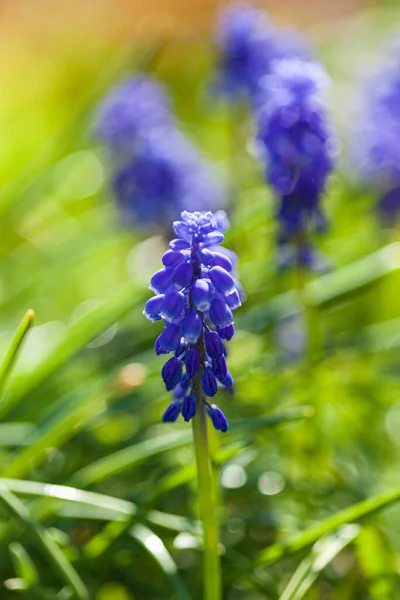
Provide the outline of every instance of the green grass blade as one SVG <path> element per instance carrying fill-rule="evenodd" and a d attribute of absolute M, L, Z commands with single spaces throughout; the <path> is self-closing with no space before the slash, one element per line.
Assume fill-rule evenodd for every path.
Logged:
<path fill-rule="evenodd" d="M 321 572 L 347 545 L 353 541 L 360 531 L 360 527 L 356 525 L 346 525 L 340 529 L 334 534 L 321 539 L 317 542 L 310 553 L 300 564 L 287 585 L 279 600 L 301 600 L 316 580 Z"/>
<path fill-rule="evenodd" d="M 32 435 L 27 441 L 27 447 L 17 454 L 13 460 L 0 471 L 3 477 L 15 478 L 23 477 L 46 459 L 46 447 L 60 447 L 69 439 L 75 435 L 89 422 L 103 410 L 104 404 L 111 398 L 110 393 L 104 387 L 104 382 L 97 381 L 90 384 L 85 384 L 59 400 L 54 407 L 50 418 L 37 426 Z"/>
<path fill-rule="evenodd" d="M 9 422 L 0 424 L 0 447 L 15 446 L 25 446 L 29 444 L 29 439 L 31 439 L 35 432 L 36 426 L 35 424 L 26 422 Z"/>
<path fill-rule="evenodd" d="M 323 275 L 311 281 L 305 286 L 304 293 L 309 304 L 323 309 L 327 309 L 334 305 L 360 294 L 375 286 L 388 276 L 400 271 L 400 242 L 394 242 L 371 254 L 329 274 Z M 237 320 L 238 327 L 253 331 L 258 331 L 282 319 L 295 315 L 300 314 L 301 310 L 295 291 L 289 291 L 275 297 L 263 304 L 259 304 L 239 314 Z"/>
<path fill-rule="evenodd" d="M 128 470 L 134 466 L 143 462 L 149 458 L 163 453 L 169 450 L 175 449 L 188 444 L 191 440 L 191 431 L 188 429 L 171 433 L 141 442 L 126 448 L 118 452 L 105 457 L 91 464 L 77 472 L 73 478 L 74 484 L 80 487 L 84 487 L 104 480 L 110 477 Z"/>
<path fill-rule="evenodd" d="M 128 519 L 137 515 L 137 507 L 135 503 L 115 497 L 79 489 L 69 486 L 65 486 L 39 482 L 16 479 L 0 478 L 0 487 L 2 484 L 15 494 L 28 497 L 41 497 L 66 502 L 70 504 L 84 505 L 91 508 L 95 507 L 99 507 L 110 513 L 113 513 L 115 518 Z M 180 516 L 163 512 L 156 510 L 150 510 L 148 514 L 142 516 L 150 523 L 174 531 L 186 531 L 193 530 L 196 526 L 193 522 Z"/>
<path fill-rule="evenodd" d="M 0 400 L 9 376 L 12 370 L 23 342 L 28 332 L 33 325 L 34 321 L 34 314 L 33 310 L 28 310 L 23 318 L 16 331 L 10 345 L 3 362 L 0 367 Z"/>
<path fill-rule="evenodd" d="M 274 544 L 262 552 L 253 560 L 242 566 L 237 566 L 230 579 L 234 579 L 240 575 L 250 571 L 257 567 L 266 567 L 276 563 L 285 557 L 292 555 L 308 547 L 313 544 L 322 537 L 334 531 L 345 524 L 351 524 L 371 515 L 387 507 L 391 504 L 400 500 L 400 487 L 398 487 L 360 502 L 343 510 L 315 525 L 293 539 L 285 543 L 280 543 Z"/>
<path fill-rule="evenodd" d="M 137 295 L 137 289 L 133 286 L 128 286 L 121 290 L 111 299 L 106 301 L 100 306 L 70 328 L 69 336 L 55 348 L 50 357 L 46 357 L 33 372 L 23 378 L 20 384 L 15 386 L 11 393 L 0 406 L 0 416 L 2 417 L 26 397 L 30 393 L 35 390 L 76 354 L 79 350 L 129 312 L 141 300 Z"/>
<path fill-rule="evenodd" d="M 189 592 L 179 576 L 177 567 L 172 557 L 163 543 L 160 537 L 156 535 L 146 526 L 137 524 L 130 529 L 130 534 L 151 555 L 158 564 L 173 586 L 179 600 L 190 600 Z"/>
<path fill-rule="evenodd" d="M 38 583 L 39 579 L 36 568 L 30 556 L 24 547 L 19 542 L 14 542 L 10 544 L 9 549 L 17 577 L 23 581 L 26 589 L 33 587 Z"/>
<path fill-rule="evenodd" d="M 47 531 L 34 520 L 26 506 L 11 492 L 7 488 L 3 483 L 0 487 L 0 503 L 11 517 L 17 519 L 22 526 L 30 535 L 44 555 L 50 562 L 62 581 L 67 585 L 71 587 L 74 592 L 75 596 L 78 600 L 89 600 L 89 594 L 87 589 L 80 577 L 50 536 Z"/>

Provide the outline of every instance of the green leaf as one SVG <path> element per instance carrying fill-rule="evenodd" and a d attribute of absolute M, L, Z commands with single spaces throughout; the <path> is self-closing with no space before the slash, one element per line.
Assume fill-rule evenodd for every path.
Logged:
<path fill-rule="evenodd" d="M 335 534 L 325 537 L 317 541 L 314 547 L 310 553 L 300 564 L 287 585 L 279 600 L 301 600 L 316 580 L 321 572 L 342 550 L 346 546 L 353 541 L 360 531 L 360 527 L 355 525 L 346 525 L 338 530 Z"/>
<path fill-rule="evenodd" d="M 130 311 L 141 300 L 134 286 L 128 286 L 118 291 L 112 299 L 105 302 L 71 327 L 67 338 L 54 348 L 50 357 L 46 357 L 36 368 L 33 372 L 24 377 L 20 383 L 16 384 L 0 407 L 0 416 L 2 417 L 41 385 L 69 360 L 79 352 L 81 348 L 104 331 Z"/>
<path fill-rule="evenodd" d="M 141 524 L 137 524 L 130 529 L 130 535 L 153 557 L 170 581 L 177 595 L 180 600 L 190 600 L 189 592 L 179 576 L 177 567 L 172 557 L 163 543 L 160 537 L 155 534 L 147 527 Z"/>
<path fill-rule="evenodd" d="M 25 548 L 19 542 L 14 542 L 10 544 L 9 549 L 17 577 L 21 579 L 24 583 L 24 587 L 27 589 L 37 584 L 39 579 L 37 571 L 31 558 Z"/>
<path fill-rule="evenodd" d="M 12 370 L 23 342 L 28 332 L 33 325 L 34 321 L 34 314 L 33 310 L 28 310 L 18 327 L 15 333 L 5 357 L 0 367 L 0 400 L 9 376 Z"/>
<path fill-rule="evenodd" d="M 152 438 L 145 441 L 126 448 L 118 452 L 105 457 L 91 464 L 77 472 L 73 477 L 73 481 L 75 485 L 84 487 L 104 480 L 110 477 L 125 471 L 143 462 L 149 458 L 163 453 L 167 451 L 181 447 L 190 443 L 192 436 L 190 429 L 183 430 Z"/>
<path fill-rule="evenodd" d="M 233 579 L 258 567 L 266 567 L 276 563 L 287 556 L 292 555 L 304 549 L 313 544 L 322 537 L 334 531 L 345 524 L 350 524 L 370 516 L 376 512 L 385 508 L 391 504 L 400 500 L 400 487 L 398 487 L 368 499 L 342 510 L 305 531 L 288 542 L 274 544 L 265 550 L 259 553 L 255 559 L 242 566 L 237 566 L 234 574 L 231 574 L 230 579 Z"/>
<path fill-rule="evenodd" d="M 89 594 L 83 582 L 74 568 L 65 557 L 45 528 L 38 524 L 32 517 L 27 507 L 2 483 L 0 486 L 0 503 L 9 515 L 17 520 L 36 543 L 38 547 L 49 561 L 57 572 L 63 582 L 67 585 L 71 587 L 75 595 L 78 600 L 89 600 Z"/>
<path fill-rule="evenodd" d="M 11 478 L 22 477 L 46 459 L 46 449 L 50 447 L 60 447 L 69 439 L 75 435 L 90 421 L 103 411 L 105 402 L 111 398 L 110 393 L 104 389 L 104 382 L 95 381 L 94 383 L 86 384 L 75 390 L 66 396 L 61 398 L 54 407 L 48 420 L 38 426 L 27 440 L 27 447 L 20 452 L 15 457 L 1 472 L 2 476 Z"/>

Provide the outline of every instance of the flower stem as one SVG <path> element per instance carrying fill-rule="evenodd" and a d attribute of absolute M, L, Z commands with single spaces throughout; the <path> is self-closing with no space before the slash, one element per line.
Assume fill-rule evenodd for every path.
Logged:
<path fill-rule="evenodd" d="M 204 547 L 203 579 L 204 585 L 204 600 L 221 600 L 221 581 L 220 560 L 218 550 L 218 521 L 214 480 L 208 448 L 206 407 L 201 389 L 196 386 L 195 392 L 197 403 L 197 413 L 192 421 L 198 480 L 198 491 L 200 514 L 203 525 Z"/>

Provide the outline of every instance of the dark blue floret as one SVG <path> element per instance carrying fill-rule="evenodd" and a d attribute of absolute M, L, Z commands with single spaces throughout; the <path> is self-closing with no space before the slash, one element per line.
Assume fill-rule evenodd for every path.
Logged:
<path fill-rule="evenodd" d="M 214 428 L 219 431 L 226 432 L 228 428 L 228 422 L 225 415 L 221 409 L 217 405 L 213 404 L 208 409 L 208 413 L 211 418 Z"/>
<path fill-rule="evenodd" d="M 220 242 L 227 226 L 226 217 L 220 213 L 194 213 L 182 212 L 182 221 L 176 221 L 173 225 L 177 238 L 170 243 L 170 249 L 162 256 L 165 268 L 155 274 L 151 281 L 151 288 L 159 295 L 147 302 L 144 315 L 154 321 L 164 318 L 165 328 L 156 341 L 155 347 L 157 354 L 174 352 L 175 356 L 169 359 L 162 369 L 162 376 L 168 390 L 172 390 L 176 401 L 167 410 L 164 420 L 175 420 L 181 409 L 184 419 L 188 422 L 196 413 L 196 402 L 206 400 L 200 395 L 196 401 L 195 397 L 201 381 L 204 396 L 212 397 L 218 392 L 218 380 L 230 393 L 233 381 L 227 369 L 223 339 L 230 339 L 234 333 L 232 312 L 240 303 L 240 285 L 231 274 L 233 270 L 232 260 L 224 255 L 221 248 L 215 248 L 215 243 Z M 211 417 L 215 427 L 222 431 L 227 429 L 227 420 L 223 421 L 219 409 Z M 186 373 L 182 374 L 184 365 Z"/>
<path fill-rule="evenodd" d="M 217 331 L 210 331 L 205 334 L 204 338 L 206 351 L 211 359 L 218 359 L 223 355 L 224 349 L 223 343 L 219 334 Z"/>
<path fill-rule="evenodd" d="M 182 405 L 182 415 L 185 421 L 187 422 L 191 420 L 196 414 L 196 399 L 194 396 L 190 395 L 184 397 Z"/>
<path fill-rule="evenodd" d="M 164 414 L 162 418 L 163 422 L 175 422 L 181 412 L 182 405 L 180 404 L 182 403 L 177 400 L 176 400 L 169 405 Z"/>
<path fill-rule="evenodd" d="M 213 397 L 217 393 L 218 389 L 217 382 L 213 372 L 210 367 L 206 367 L 202 374 L 202 387 L 205 395 L 209 397 Z"/>
<path fill-rule="evenodd" d="M 188 352 L 186 356 L 186 371 L 189 378 L 191 379 L 199 372 L 200 368 L 200 354 L 197 349 L 191 348 Z"/>
<path fill-rule="evenodd" d="M 182 361 L 175 357 L 171 357 L 165 364 L 162 370 L 162 378 L 165 384 L 168 391 L 170 391 L 177 385 L 181 378 L 182 374 L 183 365 Z"/>
<path fill-rule="evenodd" d="M 221 382 L 225 380 L 226 377 L 228 372 L 227 369 L 227 365 L 226 361 L 225 356 L 222 356 L 218 359 L 213 359 L 212 362 L 212 370 L 217 379 L 221 381 Z"/>

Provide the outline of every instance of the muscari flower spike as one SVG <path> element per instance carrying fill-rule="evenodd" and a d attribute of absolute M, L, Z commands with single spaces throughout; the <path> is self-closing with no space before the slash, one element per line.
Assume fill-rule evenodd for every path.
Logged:
<path fill-rule="evenodd" d="M 218 79 L 216 85 L 216 91 L 231 99 L 245 97 L 255 100 L 263 77 L 269 74 L 274 60 L 292 57 L 305 57 L 310 55 L 310 51 L 303 41 L 295 35 L 279 29 L 271 23 L 264 12 L 246 4 L 231 4 L 222 13 L 216 29 L 216 42 L 218 53 Z"/>
<path fill-rule="evenodd" d="M 122 165 L 116 169 L 112 182 L 113 190 L 125 222 L 139 222 L 145 224 L 156 223 L 164 229 L 168 229 L 172 220 L 178 217 L 182 210 L 202 206 L 204 210 L 224 205 L 226 198 L 224 186 L 219 183 L 214 175 L 212 167 L 199 153 L 183 133 L 176 129 L 171 129 L 166 136 L 164 131 L 158 130 L 148 131 L 146 136 Z"/>
<path fill-rule="evenodd" d="M 105 142 L 112 151 L 122 151 L 131 150 L 140 139 L 147 136 L 148 131 L 153 131 L 158 128 L 164 129 L 175 126 L 175 120 L 172 114 L 168 97 L 162 85 L 155 79 L 145 76 L 137 76 L 114 87 L 98 107 L 95 119 L 95 130 L 98 138 Z"/>
<path fill-rule="evenodd" d="M 242 304 L 240 286 L 233 273 L 234 269 L 233 262 L 219 245 L 223 240 L 228 223 L 224 212 L 184 212 L 180 215 L 182 220 L 172 223 L 177 238 L 172 240 L 162 259 L 164 267 L 155 273 L 150 282 L 150 288 L 157 294 L 147 302 L 143 313 L 149 321 L 164 320 L 164 329 L 155 342 L 156 354 L 175 353 L 167 361 L 162 370 L 162 378 L 168 390 L 173 390 L 174 399 L 163 415 L 163 422 L 174 422 L 181 413 L 185 421 L 190 421 L 196 414 L 199 395 L 195 393 L 201 386 L 204 396 L 213 397 L 217 394 L 219 384 L 231 394 L 233 390 L 233 379 L 227 367 L 224 341 L 231 339 L 234 334 L 233 316 L 232 311 Z M 228 430 L 228 422 L 222 410 L 215 404 L 210 404 L 204 399 L 208 414 L 215 429 L 224 432 Z"/>
<path fill-rule="evenodd" d="M 295 258 L 290 253 L 286 253 L 287 264 L 294 261 L 309 267 L 313 265 L 314 259 L 313 249 L 306 236 L 310 227 L 320 231 L 327 225 L 320 203 L 329 173 L 332 171 L 336 152 L 334 137 L 327 116 L 322 91 L 328 79 L 323 69 L 317 63 L 297 60 L 281 60 L 275 64 L 273 74 L 265 78 L 263 82 L 266 92 L 266 99 L 264 103 L 260 103 L 255 115 L 257 123 L 257 142 L 261 158 L 266 166 L 266 177 L 280 201 L 278 212 L 279 229 L 278 238 L 278 246 L 281 250 L 295 248 Z"/>
<path fill-rule="evenodd" d="M 362 95 L 357 104 L 357 113 L 352 134 L 352 151 L 353 163 L 357 168 L 360 179 L 364 182 L 375 187 L 380 195 L 377 208 L 384 222 L 391 224 L 400 216 L 400 37 L 391 44 L 385 60 L 379 67 L 375 73 L 368 77 L 362 89 Z"/>
<path fill-rule="evenodd" d="M 151 77 L 137 76 L 113 89 L 98 108 L 95 128 L 97 137 L 107 145 L 112 164 L 111 186 L 124 224 L 141 224 L 147 226 L 157 226 L 164 230 L 169 230 L 171 221 L 177 218 L 183 210 L 192 210 L 199 207 L 204 211 L 225 205 L 227 195 L 225 188 L 217 179 L 211 165 L 200 154 L 188 138 L 180 129 L 172 113 L 167 93 L 161 83 Z"/>

